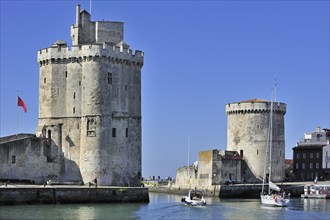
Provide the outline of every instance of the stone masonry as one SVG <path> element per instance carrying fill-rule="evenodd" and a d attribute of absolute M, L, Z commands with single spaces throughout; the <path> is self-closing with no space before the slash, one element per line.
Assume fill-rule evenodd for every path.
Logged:
<path fill-rule="evenodd" d="M 141 71 L 144 62 L 143 52 L 139 51 L 133 52 L 123 40 L 124 32 L 124 26 L 123 22 L 102 21 L 90 22 L 90 15 L 86 10 L 81 11 L 79 4 L 76 9 L 76 23 L 71 26 L 72 48 L 68 47 L 66 42 L 60 40 L 55 42 L 48 48 L 43 49 L 38 52 L 38 63 L 40 67 L 39 92 L 39 118 L 36 136 L 47 138 L 53 150 L 58 148 L 58 152 L 49 152 L 54 156 L 62 154 L 65 159 L 59 175 L 63 177 L 70 176 L 82 177 L 82 181 L 86 183 L 96 178 L 99 185 L 139 186 L 141 179 Z M 69 164 L 64 162 L 69 160 L 78 165 L 79 170 L 71 170 Z M 80 172 L 78 176 L 75 172 Z"/>
<path fill-rule="evenodd" d="M 271 102 L 269 101 L 258 99 L 252 99 L 244 101 L 232 103 L 226 105 L 227 121 L 227 149 L 240 152 L 255 177 L 262 180 L 265 166 L 269 163 L 269 153 L 267 149 L 269 138 L 269 128 L 270 120 Z M 273 129 L 272 166 L 272 181 L 276 182 L 285 180 L 285 171 L 284 167 L 285 161 L 285 146 L 284 123 L 284 116 L 286 112 L 286 103 L 273 102 Z M 266 174 L 270 173 L 266 168 Z"/>

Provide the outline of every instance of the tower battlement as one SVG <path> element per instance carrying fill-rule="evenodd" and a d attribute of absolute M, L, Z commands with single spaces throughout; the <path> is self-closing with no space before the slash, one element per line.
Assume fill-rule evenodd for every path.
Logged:
<path fill-rule="evenodd" d="M 248 102 L 242 101 L 244 102 L 231 103 L 227 104 L 226 107 L 226 113 L 227 115 L 232 114 L 249 114 L 262 113 L 266 113 L 270 112 L 271 107 L 271 103 L 270 101 L 258 102 Z M 285 114 L 286 112 L 286 103 L 274 102 L 273 105 L 274 112 L 278 113 L 279 114 Z"/>
<path fill-rule="evenodd" d="M 115 45 L 111 45 L 105 43 L 101 44 L 94 44 L 78 46 L 69 47 L 65 44 L 54 44 L 50 47 L 39 50 L 38 55 L 38 62 L 40 66 L 50 63 L 59 63 L 78 62 L 82 62 L 91 60 L 100 59 L 111 62 L 127 62 L 141 66 L 143 65 L 144 57 L 144 53 L 139 50 L 132 51 L 127 45 L 123 44 L 119 46 Z"/>

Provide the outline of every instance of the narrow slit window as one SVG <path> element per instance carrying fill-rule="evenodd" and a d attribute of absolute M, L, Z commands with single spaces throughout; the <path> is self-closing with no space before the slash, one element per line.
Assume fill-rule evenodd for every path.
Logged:
<path fill-rule="evenodd" d="M 108 84 L 110 84 L 111 86 L 112 82 L 112 73 L 108 72 Z"/>
<path fill-rule="evenodd" d="M 126 128 L 126 130 L 125 135 L 127 139 L 128 136 L 128 128 Z"/>
<path fill-rule="evenodd" d="M 116 128 L 112 128 L 112 137 L 116 137 Z"/>
<path fill-rule="evenodd" d="M 12 164 L 15 164 L 16 162 L 16 155 L 12 155 Z"/>
<path fill-rule="evenodd" d="M 73 107 L 73 114 L 75 114 L 75 107 Z"/>

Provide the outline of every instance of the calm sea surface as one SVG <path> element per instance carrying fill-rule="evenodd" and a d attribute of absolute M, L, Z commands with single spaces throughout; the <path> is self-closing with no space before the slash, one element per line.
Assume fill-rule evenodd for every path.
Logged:
<path fill-rule="evenodd" d="M 46 205 L 28 205 L 6 206 L 0 206 L 0 219 L 149 219 L 234 219 L 314 219 L 330 219 L 330 200 L 302 199 L 299 198 L 291 200 L 291 206 L 284 208 L 263 207 L 258 199 L 229 199 L 207 198 L 207 207 L 189 207 L 181 204 L 180 200 L 181 196 L 156 193 L 150 193 L 150 204 L 68 204 Z"/>

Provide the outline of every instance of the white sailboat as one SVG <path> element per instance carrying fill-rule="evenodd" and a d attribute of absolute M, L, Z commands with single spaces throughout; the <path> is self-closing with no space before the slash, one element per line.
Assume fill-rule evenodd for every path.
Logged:
<path fill-rule="evenodd" d="M 268 185 L 268 193 L 265 192 L 266 169 L 266 166 L 265 167 L 263 179 L 262 190 L 260 197 L 261 197 L 261 202 L 263 205 L 276 206 L 283 207 L 287 206 L 290 202 L 289 196 L 287 196 L 283 191 L 281 194 L 281 190 L 275 183 L 271 182 L 272 172 L 272 155 L 273 133 L 273 107 L 275 92 L 275 88 L 273 88 L 272 92 L 272 96 L 270 114 L 270 120 L 269 131 L 268 144 L 267 148 L 269 155 L 269 165 L 268 170 L 269 168 Z M 267 165 L 267 157 L 266 159 L 266 163 Z"/>

